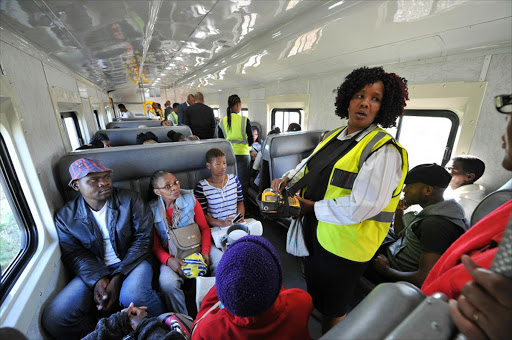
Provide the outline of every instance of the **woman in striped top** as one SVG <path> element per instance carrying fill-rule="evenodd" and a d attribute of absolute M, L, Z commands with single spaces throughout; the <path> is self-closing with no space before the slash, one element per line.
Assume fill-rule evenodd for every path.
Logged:
<path fill-rule="evenodd" d="M 212 148 L 206 154 L 206 167 L 211 170 L 211 176 L 199 182 L 194 190 L 194 194 L 201 205 L 207 221 L 210 226 L 223 227 L 231 225 L 234 218 L 237 214 L 245 215 L 245 210 L 241 185 L 236 175 L 232 174 L 226 175 L 226 157 L 222 150 L 216 148 Z"/>

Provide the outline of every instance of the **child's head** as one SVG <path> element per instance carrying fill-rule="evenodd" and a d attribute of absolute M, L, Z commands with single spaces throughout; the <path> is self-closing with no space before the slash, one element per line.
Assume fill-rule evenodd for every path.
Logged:
<path fill-rule="evenodd" d="M 268 310 L 274 303 L 280 292 L 282 285 L 282 269 L 279 257 L 273 246 L 264 238 L 257 236 L 246 236 L 232 243 L 224 253 L 217 269 L 216 280 L 216 289 L 219 299 L 230 313 L 242 317 L 252 317 L 257 316 Z"/>
<path fill-rule="evenodd" d="M 212 175 L 224 175 L 227 167 L 225 154 L 221 149 L 217 148 L 211 148 L 206 154 L 206 167 L 212 171 Z"/>

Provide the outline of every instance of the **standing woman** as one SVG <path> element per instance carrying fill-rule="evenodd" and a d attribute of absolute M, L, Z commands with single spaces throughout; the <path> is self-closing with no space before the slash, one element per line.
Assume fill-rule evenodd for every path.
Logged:
<path fill-rule="evenodd" d="M 237 94 L 233 94 L 228 99 L 227 116 L 223 118 L 219 125 L 218 132 L 218 138 L 224 138 L 232 143 L 232 145 L 236 159 L 237 172 L 237 176 L 242 186 L 242 190 L 245 198 L 248 186 L 249 178 L 249 171 L 250 161 L 249 146 L 253 145 L 254 138 L 253 140 L 252 128 L 249 119 L 240 115 L 241 107 L 241 101 Z"/>
<path fill-rule="evenodd" d="M 387 234 L 408 169 L 407 152 L 383 128 L 391 127 L 402 113 L 408 99 L 407 81 L 393 73 L 387 73 L 380 67 L 371 68 L 363 67 L 351 72 L 337 90 L 335 115 L 348 120 L 346 127 L 339 127 L 329 132 L 310 157 L 284 175 L 282 179 L 272 181 L 272 188 L 278 192 L 288 184 L 292 185 L 321 162 L 328 160 L 327 165 L 309 182 L 299 198 L 304 216 L 304 236 L 310 255 L 304 259 L 307 288 L 313 299 L 314 306 L 322 315 L 322 333 L 326 332 L 343 318 L 357 282 Z"/>

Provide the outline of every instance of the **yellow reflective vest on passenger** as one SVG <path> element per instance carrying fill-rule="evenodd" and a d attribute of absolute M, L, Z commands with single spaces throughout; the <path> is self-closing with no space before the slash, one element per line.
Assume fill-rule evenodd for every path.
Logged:
<path fill-rule="evenodd" d="M 318 221 L 317 236 L 318 240 L 324 249 L 338 256 L 357 262 L 365 262 L 370 260 L 379 248 L 389 230 L 399 199 L 408 169 L 407 151 L 384 130 L 378 127 L 360 140 L 349 152 L 336 162 L 332 170 L 327 188 L 323 199 L 334 199 L 350 195 L 355 180 L 365 160 L 375 151 L 387 144 L 394 145 L 401 154 L 402 160 L 402 177 L 388 205 L 378 214 L 358 224 L 350 225 L 339 225 Z M 316 147 L 314 154 L 321 149 L 332 139 L 337 137 L 344 127 L 335 130 L 323 141 Z M 338 176 L 343 176 L 343 180 L 336 183 L 343 183 L 343 187 L 332 184 L 334 172 Z"/>
<path fill-rule="evenodd" d="M 246 130 L 247 126 L 247 118 L 235 113 L 231 113 L 231 128 L 228 127 L 228 120 L 227 116 L 223 118 L 222 122 L 220 125 L 222 132 L 224 135 L 225 139 L 231 142 L 235 155 L 249 155 L 249 150 Z"/>

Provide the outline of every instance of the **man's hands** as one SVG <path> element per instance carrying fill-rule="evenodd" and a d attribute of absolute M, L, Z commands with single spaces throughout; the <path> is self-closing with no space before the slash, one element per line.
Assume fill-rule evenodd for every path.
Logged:
<path fill-rule="evenodd" d="M 146 317 L 147 313 L 146 311 L 147 307 L 144 306 L 140 307 L 134 307 L 134 306 L 133 302 L 131 302 L 128 308 L 123 309 L 122 312 L 126 312 L 128 315 L 132 329 L 135 330 L 144 317 Z"/>
<path fill-rule="evenodd" d="M 120 290 L 122 283 L 122 275 L 120 274 L 115 276 L 110 280 L 106 277 L 101 279 L 95 284 L 94 289 L 94 300 L 96 304 L 98 311 L 108 313 L 111 309 L 117 302 L 119 297 Z"/>
<path fill-rule="evenodd" d="M 166 265 L 179 275 L 183 277 L 184 277 L 181 267 L 182 266 L 186 265 L 186 263 L 181 259 L 174 257 L 169 257 L 166 263 Z"/>
<path fill-rule="evenodd" d="M 475 263 L 469 256 L 463 255 L 461 260 L 469 274 L 471 275 L 474 281 L 466 283 L 462 289 L 461 294 L 457 300 L 450 300 L 450 310 L 452 318 L 458 329 L 463 334 L 469 339 L 512 339 L 512 279 L 509 279 L 504 276 L 482 268 Z"/>

